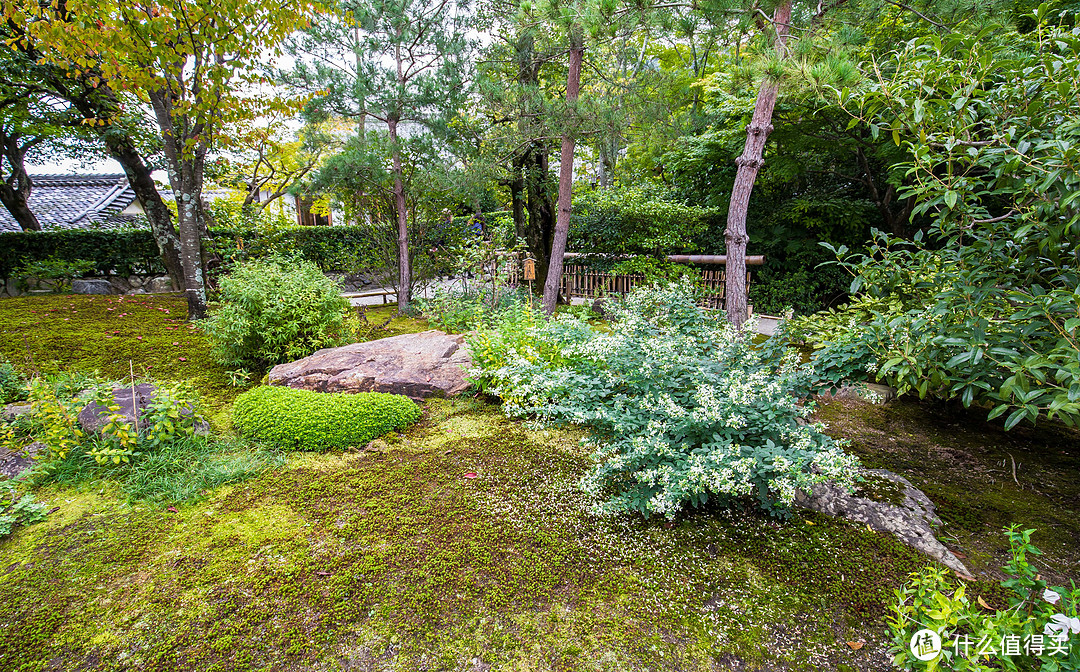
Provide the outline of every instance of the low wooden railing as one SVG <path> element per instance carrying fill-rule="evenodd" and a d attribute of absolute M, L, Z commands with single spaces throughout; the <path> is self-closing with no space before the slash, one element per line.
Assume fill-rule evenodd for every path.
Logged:
<path fill-rule="evenodd" d="M 624 294 L 641 285 L 646 284 L 645 276 L 639 273 L 627 274 L 616 274 L 593 270 L 587 266 L 573 263 L 577 259 L 586 256 L 578 253 L 567 253 L 562 277 L 560 283 L 560 294 L 567 300 L 574 298 L 593 299 L 612 294 Z M 698 266 L 703 285 L 708 291 L 702 303 L 705 308 L 715 309 L 723 307 L 726 284 L 726 255 L 668 255 L 668 261 Z M 510 284 L 518 284 L 520 276 L 519 262 L 511 257 L 508 270 Z M 745 257 L 747 266 L 763 265 L 764 257 L 759 255 Z M 746 276 L 747 290 L 751 281 L 751 275 L 748 269 Z"/>

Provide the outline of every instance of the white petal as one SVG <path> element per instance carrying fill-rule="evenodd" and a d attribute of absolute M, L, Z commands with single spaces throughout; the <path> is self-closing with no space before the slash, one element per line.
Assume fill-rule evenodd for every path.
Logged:
<path fill-rule="evenodd" d="M 1076 634 L 1080 634 L 1080 618 L 1074 617 L 1069 620 L 1069 625 L 1072 633 Z"/>
<path fill-rule="evenodd" d="M 1044 590 L 1043 597 L 1044 600 L 1052 604 L 1056 604 L 1061 598 L 1060 594 L 1048 588 Z"/>

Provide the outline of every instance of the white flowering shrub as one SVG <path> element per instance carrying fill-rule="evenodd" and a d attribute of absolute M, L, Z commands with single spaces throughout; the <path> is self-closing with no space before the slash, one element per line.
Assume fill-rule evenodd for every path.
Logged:
<path fill-rule="evenodd" d="M 596 511 L 605 513 L 634 511 L 673 517 L 686 506 L 700 506 L 714 497 L 722 502 L 752 496 L 770 513 L 784 515 L 798 490 L 829 479 L 851 487 L 858 463 L 816 424 L 803 422 L 811 409 L 800 401 L 809 392 L 810 372 L 795 351 L 784 348 L 778 339 L 759 345 L 740 335 L 720 316 L 699 309 L 689 286 L 674 285 L 638 290 L 612 308 L 613 320 L 610 331 L 593 330 L 585 321 L 571 316 L 530 323 L 529 332 L 509 339 L 481 333 L 477 340 L 486 347 L 505 343 L 506 351 L 481 357 L 481 376 L 504 402 L 506 413 L 544 423 L 567 423 L 586 427 L 596 464 L 582 482 L 583 488 L 597 498 Z M 482 363 L 498 362 L 497 369 Z"/>

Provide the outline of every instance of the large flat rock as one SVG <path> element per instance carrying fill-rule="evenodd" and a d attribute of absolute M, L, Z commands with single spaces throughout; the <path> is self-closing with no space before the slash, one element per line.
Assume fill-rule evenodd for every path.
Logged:
<path fill-rule="evenodd" d="M 420 333 L 407 334 L 334 348 L 324 349 L 297 361 L 276 366 L 269 373 L 270 384 L 323 392 L 381 392 L 401 394 L 416 399 L 457 395 L 467 389 L 466 370 L 473 365 L 462 336 L 431 330 Z"/>

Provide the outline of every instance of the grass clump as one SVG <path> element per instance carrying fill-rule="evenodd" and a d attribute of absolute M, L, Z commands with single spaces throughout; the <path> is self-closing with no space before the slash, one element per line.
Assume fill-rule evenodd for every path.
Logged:
<path fill-rule="evenodd" d="M 235 402 L 233 414 L 234 425 L 243 435 L 287 449 L 302 450 L 323 450 L 360 446 L 391 431 L 402 429 L 420 419 L 421 409 L 405 396 L 381 393 L 365 393 L 351 394 L 321 393 L 274 386 L 262 386 L 241 394 Z"/>

